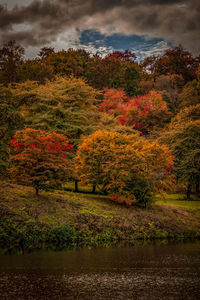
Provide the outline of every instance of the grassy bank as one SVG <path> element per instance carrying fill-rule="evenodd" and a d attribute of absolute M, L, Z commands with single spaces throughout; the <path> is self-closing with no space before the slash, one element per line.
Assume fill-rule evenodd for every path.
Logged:
<path fill-rule="evenodd" d="M 66 246 L 81 243 L 92 245 L 96 245 L 116 242 L 122 240 L 177 238 L 192 238 L 200 236 L 200 201 L 185 201 L 181 199 L 182 195 L 165 195 L 165 197 L 157 197 L 155 203 L 147 209 L 143 209 L 136 206 L 128 208 L 121 206 L 110 201 L 106 196 L 98 195 L 76 193 L 64 191 L 42 192 L 40 196 L 35 196 L 32 188 L 1 182 L 0 187 L 0 238 L 1 246 L 9 248 L 20 247 L 28 249 L 46 247 L 62 248 Z"/>

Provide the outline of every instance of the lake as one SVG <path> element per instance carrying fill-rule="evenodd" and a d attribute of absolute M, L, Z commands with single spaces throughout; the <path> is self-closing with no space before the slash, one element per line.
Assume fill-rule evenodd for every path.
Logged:
<path fill-rule="evenodd" d="M 0 286 L 1 300 L 8 299 L 21 300 L 58 299 L 121 299 L 125 300 L 132 299 L 157 299 L 196 299 L 200 299 L 200 241 L 187 243 L 149 244 L 145 245 L 125 246 L 109 248 L 85 248 L 73 250 L 57 251 L 38 251 L 30 253 L 20 254 L 0 254 Z"/>

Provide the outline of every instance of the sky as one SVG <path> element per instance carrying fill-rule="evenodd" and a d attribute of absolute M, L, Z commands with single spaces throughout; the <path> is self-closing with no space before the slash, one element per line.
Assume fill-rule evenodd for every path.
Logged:
<path fill-rule="evenodd" d="M 83 48 L 93 53 L 97 53 L 103 56 L 114 51 L 122 51 L 127 50 L 134 51 L 139 60 L 153 54 L 159 55 L 172 46 L 181 44 L 194 55 L 200 55 L 200 0 L 92 0 L 0 0 L 0 43 L 1 45 L 9 40 L 14 39 L 23 46 L 25 47 L 27 57 L 35 57 L 41 48 L 45 46 L 49 46 L 54 47 L 56 51 L 71 48 Z"/>

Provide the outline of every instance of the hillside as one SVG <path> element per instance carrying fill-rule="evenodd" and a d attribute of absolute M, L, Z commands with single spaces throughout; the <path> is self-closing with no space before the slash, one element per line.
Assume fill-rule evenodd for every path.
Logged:
<path fill-rule="evenodd" d="M 128 208 L 112 202 L 105 196 L 68 192 L 64 191 L 42 192 L 40 196 L 35 196 L 34 192 L 32 188 L 1 182 L 0 189 L 1 194 L 0 207 L 0 241 L 3 247 L 10 248 L 20 247 L 27 249 L 46 247 L 61 248 L 79 243 L 94 245 L 106 245 L 106 243 L 115 243 L 120 240 L 128 240 L 133 241 L 139 239 L 185 238 L 200 237 L 200 224 L 198 215 L 200 210 L 200 201 L 190 201 L 187 209 L 187 203 L 183 205 L 186 202 L 175 200 L 171 202 L 160 200 L 147 209 L 143 209 L 135 206 Z"/>

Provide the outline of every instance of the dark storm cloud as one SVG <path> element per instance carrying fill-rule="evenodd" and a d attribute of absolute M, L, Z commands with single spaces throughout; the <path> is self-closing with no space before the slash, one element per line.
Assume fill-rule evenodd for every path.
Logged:
<path fill-rule="evenodd" d="M 194 53 L 199 52 L 200 42 L 199 36 L 200 32 L 200 5 L 199 0 L 176 1 L 172 0 L 114 0 L 110 1 L 106 0 L 59 0 L 49 1 L 45 0 L 41 1 L 37 0 L 26 6 L 15 6 L 10 10 L 3 6 L 0 6 L 0 42 L 11 39 L 15 39 L 24 45 L 41 46 L 56 40 L 58 36 L 74 28 L 84 29 L 91 28 L 99 29 L 103 32 L 107 32 L 111 28 L 116 32 L 128 34 L 139 34 L 146 35 L 150 37 L 161 37 L 175 42 L 176 44 L 181 43 Z M 14 32 L 15 26 L 20 24 L 29 24 L 31 28 Z M 13 0 L 13 4 L 17 2 Z"/>

